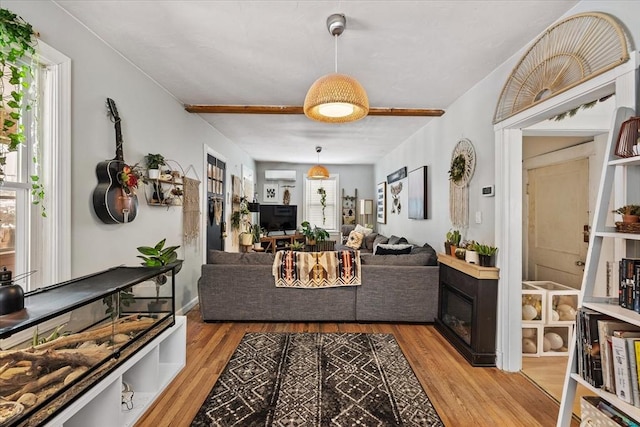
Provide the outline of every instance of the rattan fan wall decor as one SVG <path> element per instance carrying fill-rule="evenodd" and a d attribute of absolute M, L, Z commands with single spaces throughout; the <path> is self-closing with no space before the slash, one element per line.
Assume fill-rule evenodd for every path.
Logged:
<path fill-rule="evenodd" d="M 602 13 L 593 12 L 574 15 L 552 26 L 534 42 L 512 71 L 503 88 L 494 115 L 494 124 L 607 71 L 629 60 L 627 38 L 622 27 L 612 16 Z"/>

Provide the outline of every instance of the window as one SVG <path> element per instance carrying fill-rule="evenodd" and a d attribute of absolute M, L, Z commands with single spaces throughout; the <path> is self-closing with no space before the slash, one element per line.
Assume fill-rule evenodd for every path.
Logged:
<path fill-rule="evenodd" d="M 336 232 L 338 229 L 338 205 L 337 201 L 338 175 L 332 175 L 329 179 L 321 180 L 309 179 L 305 178 L 305 193 L 304 220 L 308 221 L 312 226 L 317 226 L 327 230 Z M 321 201 L 321 196 L 318 190 L 324 188 L 326 195 L 326 205 L 324 209 L 324 216 Z"/>
<path fill-rule="evenodd" d="M 53 284 L 70 278 L 70 180 L 70 127 L 69 123 L 70 105 L 70 60 L 40 41 L 40 66 L 34 74 L 34 81 L 31 86 L 38 94 L 34 108 L 23 112 L 22 121 L 25 127 L 26 142 L 19 147 L 18 151 L 8 154 L 5 169 L 5 181 L 0 190 L 0 268 L 5 267 L 13 272 L 13 276 L 26 291 Z M 47 217 L 43 218 L 40 205 L 32 205 L 30 174 L 37 174 L 45 190 L 45 202 Z M 38 165 L 34 164 L 32 158 L 37 153 Z"/>

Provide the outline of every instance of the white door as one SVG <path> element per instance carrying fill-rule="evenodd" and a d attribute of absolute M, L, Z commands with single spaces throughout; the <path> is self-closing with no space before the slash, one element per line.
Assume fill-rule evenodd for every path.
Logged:
<path fill-rule="evenodd" d="M 584 158 L 529 170 L 527 191 L 529 204 L 528 221 L 528 252 L 529 256 L 527 276 L 529 280 L 552 281 L 580 289 L 588 245 L 584 240 L 585 226 L 589 224 L 588 199 L 589 160 Z"/>

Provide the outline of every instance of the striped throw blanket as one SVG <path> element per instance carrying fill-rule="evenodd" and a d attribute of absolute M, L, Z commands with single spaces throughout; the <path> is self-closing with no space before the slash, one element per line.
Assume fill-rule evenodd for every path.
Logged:
<path fill-rule="evenodd" d="M 344 251 L 307 252 L 291 251 L 280 251 L 276 253 L 273 269 L 276 287 L 313 288 L 352 286 L 361 284 L 361 268 L 359 251 L 344 250 Z"/>

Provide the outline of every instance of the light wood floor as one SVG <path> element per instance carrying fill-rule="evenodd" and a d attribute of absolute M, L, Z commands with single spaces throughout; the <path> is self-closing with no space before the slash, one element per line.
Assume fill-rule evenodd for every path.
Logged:
<path fill-rule="evenodd" d="M 199 311 L 195 309 L 187 314 L 187 363 L 184 369 L 135 426 L 188 426 L 210 391 L 245 332 L 369 332 L 393 334 L 446 426 L 456 427 L 461 426 L 555 426 L 559 405 L 520 373 L 507 373 L 494 368 L 472 368 L 447 341 L 430 325 L 314 323 L 206 323 L 201 320 Z M 577 427 L 578 423 L 574 422 L 571 427 Z"/>
<path fill-rule="evenodd" d="M 523 374 L 534 382 L 557 401 L 561 401 L 563 385 L 567 366 L 568 357 L 562 357 L 554 356 L 552 357 L 523 357 L 522 370 Z M 585 387 L 578 385 L 576 392 L 576 397 L 573 404 L 573 413 L 578 416 L 580 415 L 580 398 L 583 396 L 590 396 L 595 394 Z"/>

